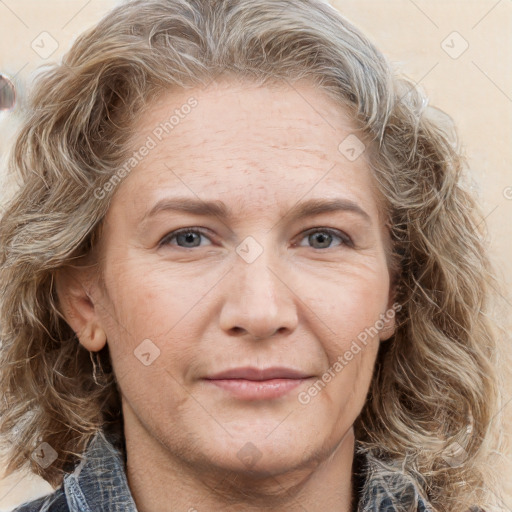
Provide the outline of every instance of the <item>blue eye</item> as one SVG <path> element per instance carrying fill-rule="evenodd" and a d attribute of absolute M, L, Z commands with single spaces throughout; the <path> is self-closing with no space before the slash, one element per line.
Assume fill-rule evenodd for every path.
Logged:
<path fill-rule="evenodd" d="M 329 249 L 334 237 L 341 241 L 340 245 L 345 245 L 349 247 L 353 247 L 353 243 L 350 237 L 341 232 L 332 229 L 324 228 L 315 228 L 307 232 L 302 236 L 307 237 L 309 242 L 313 244 L 318 242 L 321 247 L 312 247 L 315 249 Z"/>
<path fill-rule="evenodd" d="M 163 238 L 159 244 L 159 246 L 168 245 L 177 245 L 184 248 L 194 248 L 200 246 L 201 237 L 207 237 L 203 231 L 191 228 L 184 228 L 184 229 L 173 231 L 175 232 L 170 233 Z M 176 239 L 177 244 L 171 244 L 170 241 Z"/>
<path fill-rule="evenodd" d="M 350 237 L 342 232 L 327 228 L 315 228 L 302 234 L 302 239 L 307 238 L 310 244 L 319 244 L 318 248 L 313 246 L 314 249 L 330 249 L 333 239 L 337 239 L 341 242 L 337 246 L 343 246 L 353 247 L 354 245 Z M 201 237 L 210 240 L 203 230 L 192 228 L 184 228 L 167 234 L 160 242 L 158 246 L 171 245 L 176 245 L 183 248 L 193 249 L 201 246 Z M 170 243 L 175 239 L 177 243 Z"/>

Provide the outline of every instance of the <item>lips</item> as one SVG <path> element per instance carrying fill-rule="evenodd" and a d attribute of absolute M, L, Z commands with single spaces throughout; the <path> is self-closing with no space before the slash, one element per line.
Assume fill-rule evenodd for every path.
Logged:
<path fill-rule="evenodd" d="M 311 375 L 294 369 L 282 367 L 273 367 L 265 369 L 260 369 L 252 367 L 241 367 L 224 371 L 208 377 L 206 378 L 210 380 L 239 379 L 243 379 L 255 381 L 260 381 L 274 379 L 302 379 L 310 377 Z"/>
<path fill-rule="evenodd" d="M 266 400 L 279 398 L 284 396 L 307 380 L 313 376 L 301 371 L 289 368 L 279 367 L 274 367 L 265 369 L 261 369 L 250 367 L 244 367 L 223 371 L 207 377 L 204 379 L 207 384 L 219 389 L 235 398 L 252 401 L 257 400 Z"/>

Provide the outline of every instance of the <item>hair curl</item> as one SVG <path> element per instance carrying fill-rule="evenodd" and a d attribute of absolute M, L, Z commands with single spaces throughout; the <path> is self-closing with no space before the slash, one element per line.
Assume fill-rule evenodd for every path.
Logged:
<path fill-rule="evenodd" d="M 11 153 L 9 169 L 17 175 L 20 186 L 4 212 L 0 229 L 0 289 L 1 361 L 0 386 L 5 395 L 0 407 L 0 429 L 7 447 L 8 473 L 26 466 L 56 486 L 80 458 L 91 437 L 100 429 L 120 428 L 122 419 L 118 389 L 107 347 L 93 356 L 81 345 L 61 314 L 54 285 L 55 273 L 94 249 L 112 194 L 99 202 L 92 191 L 103 185 L 126 160 L 136 120 L 150 102 L 166 90 L 204 85 L 220 76 L 251 80 L 259 84 L 307 79 L 336 100 L 361 126 L 376 184 L 382 198 L 393 246 L 389 263 L 397 289 L 396 301 L 402 305 L 395 335 L 380 348 L 366 404 L 355 425 L 358 450 L 378 458 L 375 475 L 385 477 L 390 468 L 412 477 L 437 511 L 463 512 L 476 503 L 486 505 L 494 485 L 489 459 L 500 398 L 497 371 L 499 330 L 492 314 L 498 284 L 486 252 L 484 226 L 476 201 L 463 182 L 464 161 L 448 117 L 429 106 L 415 84 L 398 74 L 368 39 L 323 1 L 312 0 L 135 0 L 119 7 L 78 38 L 60 64 L 50 67 L 38 77 L 30 106 Z M 32 460 L 31 453 L 43 440 L 59 449 L 58 459 L 45 470 Z M 448 465 L 447 450 L 456 442 L 464 449 L 464 463 Z M 95 357 L 104 370 L 97 375 Z"/>

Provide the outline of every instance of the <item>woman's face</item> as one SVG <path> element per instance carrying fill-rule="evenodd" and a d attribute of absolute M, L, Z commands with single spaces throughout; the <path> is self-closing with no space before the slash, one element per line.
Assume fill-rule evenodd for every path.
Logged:
<path fill-rule="evenodd" d="M 243 471 L 247 469 L 278 473 L 330 456 L 351 428 L 365 401 L 380 340 L 391 337 L 395 324 L 389 312 L 392 302 L 385 248 L 387 233 L 381 221 L 366 157 L 349 119 L 332 100 L 307 82 L 277 87 L 262 87 L 225 81 L 203 88 L 166 94 L 148 108 L 139 122 L 132 145 L 137 163 L 117 187 L 105 222 L 99 249 L 103 281 L 90 288 L 95 320 L 105 333 L 122 396 L 125 430 L 140 432 L 164 445 L 170 456 L 191 464 Z M 317 207 L 338 200 L 335 209 Z"/>

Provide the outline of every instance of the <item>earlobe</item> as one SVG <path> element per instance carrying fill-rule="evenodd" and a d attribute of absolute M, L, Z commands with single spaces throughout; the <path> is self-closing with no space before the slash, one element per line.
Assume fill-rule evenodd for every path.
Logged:
<path fill-rule="evenodd" d="M 102 328 L 98 324 L 94 323 L 88 323 L 84 329 L 80 332 L 75 331 L 80 342 L 84 347 L 88 350 L 92 352 L 100 351 L 104 347 L 106 343 L 106 334 Z"/>
<path fill-rule="evenodd" d="M 395 334 L 396 328 L 396 312 L 402 308 L 395 303 L 396 287 L 392 287 L 390 290 L 387 310 L 385 312 L 381 317 L 383 325 L 382 329 L 380 329 L 379 337 L 381 341 L 385 341 L 391 338 Z"/>
<path fill-rule="evenodd" d="M 382 320 L 384 324 L 384 325 L 379 334 L 380 341 L 385 341 L 392 337 L 394 335 L 395 331 L 395 322 L 394 317 L 392 318 L 386 318 L 386 317 Z"/>
<path fill-rule="evenodd" d="M 71 269 L 67 268 L 58 271 L 55 276 L 55 284 L 61 312 L 69 326 L 76 334 L 81 344 L 89 351 L 99 351 L 106 345 L 106 334 L 100 323 L 95 306 L 91 297 L 84 284 L 85 280 L 83 275 L 84 269 Z"/>

